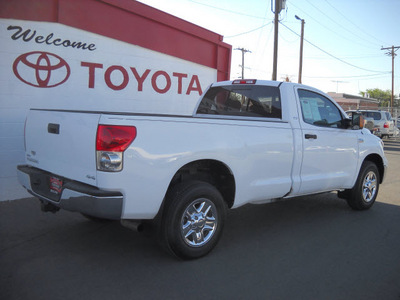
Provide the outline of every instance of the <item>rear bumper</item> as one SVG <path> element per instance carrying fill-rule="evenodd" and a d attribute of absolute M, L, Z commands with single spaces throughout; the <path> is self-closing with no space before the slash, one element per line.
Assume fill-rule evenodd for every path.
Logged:
<path fill-rule="evenodd" d="M 25 165 L 21 165 L 17 167 L 18 179 L 21 185 L 30 193 L 41 200 L 52 204 L 58 207 L 66 210 L 79 212 L 100 218 L 111 219 L 115 219 L 119 220 L 121 218 L 123 203 L 123 195 L 119 192 L 102 190 L 96 187 L 78 182 L 65 179 L 60 195 L 56 197 L 43 193 L 44 188 L 47 184 L 47 179 L 51 174 L 42 170 Z"/>
<path fill-rule="evenodd" d="M 394 129 L 392 130 L 389 129 L 391 128 L 380 128 L 381 134 L 382 135 L 389 136 L 393 136 L 394 134 Z"/>

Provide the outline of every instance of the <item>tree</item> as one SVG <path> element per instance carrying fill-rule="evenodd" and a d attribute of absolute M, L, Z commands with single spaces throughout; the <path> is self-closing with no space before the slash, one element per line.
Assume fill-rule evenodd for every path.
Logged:
<path fill-rule="evenodd" d="M 390 106 L 391 98 L 391 90 L 384 90 L 386 91 L 377 88 L 373 89 L 368 89 L 364 92 L 360 92 L 360 96 L 361 94 L 365 98 L 368 94 L 370 98 L 373 98 L 379 100 L 379 105 L 382 107 L 386 107 Z"/>

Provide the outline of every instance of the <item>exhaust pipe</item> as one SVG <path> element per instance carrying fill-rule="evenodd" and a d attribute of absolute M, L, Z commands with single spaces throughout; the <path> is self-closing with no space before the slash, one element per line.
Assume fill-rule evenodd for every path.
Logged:
<path fill-rule="evenodd" d="M 44 212 L 50 212 L 55 213 L 59 211 L 61 209 L 53 204 L 46 201 L 40 200 L 41 204 L 41 211 Z"/>
<path fill-rule="evenodd" d="M 121 225 L 131 230 L 138 232 L 142 232 L 144 228 L 143 224 L 141 221 L 135 220 L 125 219 L 121 219 Z"/>

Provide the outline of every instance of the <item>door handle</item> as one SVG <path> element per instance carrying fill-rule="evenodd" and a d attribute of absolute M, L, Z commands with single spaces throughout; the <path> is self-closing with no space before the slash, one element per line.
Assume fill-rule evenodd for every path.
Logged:
<path fill-rule="evenodd" d="M 317 135 L 313 134 L 305 134 L 305 139 L 317 139 Z"/>

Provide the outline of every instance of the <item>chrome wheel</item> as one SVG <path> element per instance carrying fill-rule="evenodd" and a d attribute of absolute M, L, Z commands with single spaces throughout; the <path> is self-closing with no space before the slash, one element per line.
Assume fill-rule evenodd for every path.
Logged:
<path fill-rule="evenodd" d="M 373 200 L 377 191 L 377 179 L 376 175 L 373 171 L 369 171 L 371 172 L 368 172 L 364 179 L 362 189 L 363 189 L 362 193 L 363 197 L 363 199 L 365 202 L 369 202 Z"/>
<path fill-rule="evenodd" d="M 218 216 L 217 209 L 213 202 L 209 200 L 204 198 L 200 198 L 192 202 L 185 210 L 181 219 L 181 235 L 187 245 L 194 247 L 200 247 L 207 243 L 212 237 L 217 230 L 218 220 Z"/>
<path fill-rule="evenodd" d="M 178 183 L 171 188 L 167 193 L 165 206 L 160 226 L 161 240 L 164 246 L 168 251 L 182 259 L 192 259 L 201 257 L 207 254 L 217 245 L 222 233 L 226 216 L 226 204 L 221 194 L 217 188 L 209 183 L 196 180 L 191 180 Z"/>
<path fill-rule="evenodd" d="M 371 208 L 375 202 L 378 194 L 380 181 L 380 174 L 377 166 L 374 162 L 368 161 L 364 161 L 360 169 L 360 171 L 355 184 L 351 190 L 347 190 L 343 193 L 350 207 L 355 210 L 365 210 Z"/>

